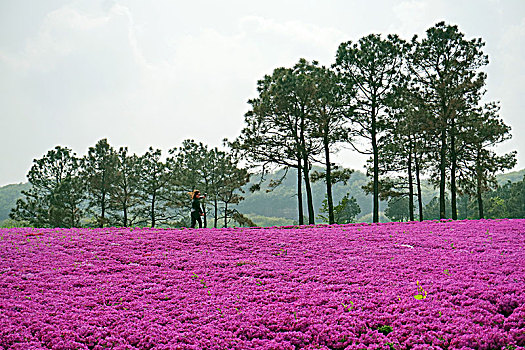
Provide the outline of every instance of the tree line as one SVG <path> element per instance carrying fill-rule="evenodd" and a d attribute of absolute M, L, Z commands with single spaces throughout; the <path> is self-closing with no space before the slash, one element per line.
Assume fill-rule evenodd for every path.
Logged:
<path fill-rule="evenodd" d="M 525 218 L 525 177 L 518 181 L 499 184 L 494 189 L 484 192 L 482 196 L 484 217 L 489 219 L 506 218 Z M 389 200 L 388 205 L 384 213 L 387 218 L 392 221 L 406 221 L 410 220 L 408 213 L 409 213 L 408 197 L 397 197 Z M 458 219 L 475 219 L 479 218 L 479 208 L 478 199 L 467 194 L 459 194 L 457 202 L 457 213 Z M 434 197 L 425 205 L 423 211 L 427 220 L 439 219 L 439 197 Z M 447 217 L 451 217 L 450 197 L 446 196 Z"/>
<path fill-rule="evenodd" d="M 227 227 L 232 220 L 241 225 L 254 225 L 251 221 L 235 210 L 232 206 L 242 200 L 242 188 L 249 180 L 249 174 L 247 170 L 239 166 L 239 161 L 232 152 L 219 150 L 191 140 L 185 140 L 181 147 L 170 149 L 164 161 L 161 150 L 151 148 L 141 156 L 129 153 L 127 146 L 116 150 L 103 138 L 82 157 L 78 157 L 70 148 L 60 146 L 48 151 L 42 158 L 33 160 L 33 164 L 27 176 L 32 188 L 25 191 L 10 214 L 12 219 L 37 227 L 124 226 L 146 226 L 155 227 L 161 224 L 189 227 L 190 192 L 197 188 L 208 194 L 204 206 L 212 209 L 203 212 L 210 213 L 213 227 L 220 225 Z M 204 224 L 208 226 L 208 217 L 204 216 Z"/>
<path fill-rule="evenodd" d="M 516 162 L 516 151 L 501 156 L 494 153 L 494 146 L 510 138 L 510 129 L 499 116 L 499 102 L 483 102 L 487 74 L 482 70 L 488 63 L 488 57 L 483 52 L 484 42 L 479 38 L 468 40 L 458 27 L 440 22 L 427 30 L 425 37 L 414 36 L 409 42 L 396 35 L 368 35 L 355 42 L 348 41 L 340 44 L 332 67 L 320 66 L 318 62 L 301 59 L 295 66 L 277 68 L 257 82 L 258 97 L 249 100 L 250 109 L 245 115 L 245 126 L 240 136 L 228 144 L 254 166 L 261 166 L 263 170 L 274 165 L 297 170 L 298 223 L 303 225 L 302 187 L 306 193 L 308 223 L 313 225 L 315 216 L 311 190 L 311 181 L 322 180 L 326 183 L 326 202 L 329 223 L 335 223 L 332 185 L 345 180 L 351 174 L 332 164 L 331 155 L 343 145 L 370 156 L 366 169 L 371 181 L 364 189 L 373 196 L 373 222 L 379 222 L 379 200 L 406 199 L 408 206 L 407 219 L 414 220 L 416 209 L 420 220 L 424 220 L 421 182 L 423 177 L 430 179 L 439 190 L 439 218 L 458 218 L 458 195 L 476 199 L 479 218 L 484 218 L 483 193 L 494 187 L 496 172 L 512 168 Z M 311 173 L 312 164 L 323 164 L 324 173 Z"/>
<path fill-rule="evenodd" d="M 372 196 L 373 222 L 379 222 L 379 200 L 390 201 L 392 215 L 414 220 L 417 211 L 419 221 L 424 219 L 421 183 L 428 178 L 440 192 L 436 204 L 440 218 L 458 219 L 458 197 L 476 201 L 478 218 L 485 217 L 483 194 L 496 186 L 495 174 L 516 165 L 516 151 L 497 156 L 494 146 L 511 138 L 510 129 L 499 116 L 499 102 L 483 101 L 487 76 L 483 69 L 489 62 L 483 51 L 482 38 L 466 39 L 456 26 L 440 22 L 427 30 L 425 37 L 414 36 L 409 42 L 396 35 L 371 34 L 358 40 L 341 43 L 331 68 L 301 59 L 292 67 L 278 67 L 257 82 L 257 96 L 248 101 L 249 109 L 244 118 L 244 126 L 238 138 L 224 143 L 230 148 L 226 153 L 187 139 L 180 148 L 170 150 L 166 161 L 161 161 L 162 151 L 150 148 L 143 156 L 129 155 L 127 148 L 114 149 L 103 139 L 79 159 L 70 149 L 59 146 L 35 162 L 28 175 L 32 187 L 17 204 L 11 215 L 15 219 L 24 220 L 35 226 L 78 226 L 87 214 L 98 226 L 111 225 L 128 226 L 139 224 L 155 227 L 159 223 L 184 223 L 188 207 L 187 193 L 196 188 L 208 193 L 207 205 L 211 208 L 214 228 L 221 219 L 226 227 L 230 218 L 241 224 L 254 224 L 232 207 L 242 200 L 243 187 L 249 180 L 248 170 L 238 166 L 242 159 L 249 168 L 260 167 L 262 174 L 260 183 L 251 186 L 250 191 L 258 190 L 268 171 L 274 168 L 294 169 L 296 180 L 298 224 L 315 224 L 312 182 L 323 181 L 326 188 L 321 219 L 336 224 L 341 213 L 349 211 L 355 218 L 358 209 L 353 198 L 346 198 L 344 203 L 334 204 L 332 189 L 335 184 L 349 181 L 352 171 L 333 164 L 332 155 L 344 146 L 370 156 L 366 166 L 370 182 L 362 188 Z M 269 182 L 270 190 L 278 186 L 285 177 Z M 322 165 L 323 171 L 311 170 L 314 164 Z M 397 212 L 406 203 L 406 216 Z M 306 195 L 306 208 L 303 208 L 303 188 Z"/>

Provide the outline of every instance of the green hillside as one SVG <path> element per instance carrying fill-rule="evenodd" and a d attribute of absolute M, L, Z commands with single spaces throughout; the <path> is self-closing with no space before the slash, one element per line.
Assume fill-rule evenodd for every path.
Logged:
<path fill-rule="evenodd" d="M 499 185 L 503 185 L 509 181 L 514 183 L 523 180 L 523 179 L 525 175 L 525 168 L 518 171 L 515 171 L 504 174 L 501 174 L 497 176 L 497 180 Z"/>
<path fill-rule="evenodd" d="M 238 209 L 242 212 L 267 217 L 274 217 L 285 218 L 291 220 L 297 220 L 296 175 L 296 171 L 292 169 L 288 173 L 282 184 L 271 192 L 267 192 L 268 187 L 267 184 L 274 180 L 280 179 L 284 175 L 284 170 L 280 170 L 273 174 L 268 175 L 262 185 L 261 190 L 254 193 L 245 193 L 245 200 L 238 205 Z M 372 196 L 365 194 L 362 187 L 370 181 L 365 174 L 359 171 L 355 171 L 346 185 L 339 183 L 333 186 L 334 203 L 338 203 L 344 195 L 348 193 L 355 198 L 361 209 L 361 213 L 355 218 L 359 221 L 372 222 Z M 317 216 L 326 192 L 326 186 L 324 182 L 317 182 L 312 185 L 315 212 Z M 422 188 L 422 195 L 423 203 L 426 204 L 439 194 L 428 181 L 423 181 Z M 382 214 L 388 204 L 384 201 L 380 201 L 381 222 L 389 220 Z M 303 200 L 304 214 L 307 215 L 305 190 L 303 187 Z M 247 187 L 260 181 L 260 176 L 253 176 L 253 179 Z M 314 167 L 314 170 L 320 171 L 323 169 Z M 258 223 L 257 219 L 254 222 Z"/>
<path fill-rule="evenodd" d="M 16 206 L 16 201 L 22 197 L 22 190 L 28 190 L 31 186 L 27 183 L 20 183 L 18 184 L 12 184 L 0 187 L 0 221 L 7 219 L 12 208 Z"/>
<path fill-rule="evenodd" d="M 240 212 L 244 213 L 260 226 L 274 226 L 292 224 L 297 220 L 296 171 L 291 168 L 281 185 L 268 192 L 268 184 L 273 180 L 281 179 L 284 174 L 284 170 L 279 170 L 274 173 L 267 175 L 261 185 L 261 190 L 252 193 L 248 191 L 244 194 L 245 200 L 240 203 L 237 208 Z M 333 186 L 334 202 L 338 203 L 344 195 L 348 193 L 355 198 L 362 211 L 357 217 L 357 221 L 371 221 L 372 201 L 371 195 L 366 195 L 361 187 L 369 181 L 365 174 L 359 171 L 355 171 L 346 185 L 339 183 Z M 29 189 L 30 185 L 25 183 L 0 186 L 0 222 L 7 219 L 12 208 L 16 206 L 17 199 L 22 197 L 21 192 Z M 318 216 L 325 193 L 325 184 L 321 181 L 312 184 L 315 212 Z M 497 175 L 498 184 L 503 184 L 509 181 L 516 182 L 522 180 L 525 173 L 525 168 L 523 170 Z M 439 194 L 426 180 L 423 185 L 423 203 L 426 204 Z M 260 182 L 260 175 L 254 175 L 251 182 L 245 187 L 248 188 L 252 185 Z M 305 190 L 303 188 L 303 198 L 304 214 L 307 215 Z M 381 213 L 387 206 L 386 202 L 380 202 L 380 209 Z M 388 220 L 382 215 L 382 221 Z M 318 168 L 312 170 L 322 170 Z"/>
<path fill-rule="evenodd" d="M 261 190 L 253 193 L 247 192 L 245 195 L 245 200 L 238 205 L 238 209 L 242 212 L 247 213 L 251 213 L 268 217 L 280 217 L 297 220 L 297 174 L 296 170 L 290 169 L 283 183 L 268 193 L 268 185 L 271 181 L 280 179 L 284 174 L 284 170 L 280 170 L 267 176 L 261 186 Z M 369 181 L 363 173 L 356 171 L 352 175 L 346 186 L 341 183 L 336 184 L 333 188 L 334 202 L 338 203 L 345 194 L 348 193 L 356 198 L 357 202 L 361 208 L 361 212 L 360 216 L 365 215 L 372 211 L 372 201 L 371 196 L 366 195 L 361 187 Z M 325 197 L 326 185 L 320 181 L 312 184 L 312 191 L 316 216 L 317 215 Z M 252 181 L 248 184 L 247 188 L 254 184 L 259 183 L 261 176 L 253 176 Z M 303 186 L 303 205 L 306 214 L 306 193 Z M 383 207 L 386 207 L 386 203 L 381 203 Z"/>

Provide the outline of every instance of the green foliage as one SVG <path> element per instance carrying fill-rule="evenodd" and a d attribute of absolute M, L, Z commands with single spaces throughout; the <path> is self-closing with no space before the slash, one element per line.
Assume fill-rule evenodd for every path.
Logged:
<path fill-rule="evenodd" d="M 486 218 L 525 218 L 525 174 L 520 182 L 508 182 L 502 186 L 497 187 L 494 191 L 485 194 L 486 206 Z"/>
<path fill-rule="evenodd" d="M 80 205 L 84 197 L 84 182 L 79 178 L 80 165 L 79 160 L 71 150 L 57 145 L 53 150 L 48 151 L 44 157 L 33 160 L 33 165 L 27 176 L 31 187 L 26 191 L 22 192 L 23 198 L 17 200 L 16 207 L 12 209 L 10 216 L 14 220 L 28 222 L 31 226 L 42 227 L 78 227 L 82 213 Z"/>
<path fill-rule="evenodd" d="M 371 212 L 369 213 L 364 215 L 358 218 L 357 221 L 360 222 L 372 223 L 373 221 L 373 213 Z M 384 212 L 380 211 L 379 214 L 379 222 L 387 222 L 391 221 L 384 215 Z"/>
<path fill-rule="evenodd" d="M 333 209 L 335 222 L 333 223 L 341 224 L 345 224 L 355 222 L 355 219 L 361 210 L 354 197 L 350 197 L 348 192 L 341 200 Z M 320 210 L 323 213 L 328 213 L 327 201 L 325 197 L 322 203 L 322 206 Z M 318 217 L 328 223 L 328 216 L 322 214 Z"/>
<path fill-rule="evenodd" d="M 439 197 L 439 206 L 440 218 L 446 218 L 445 192 L 448 174 L 449 176 L 451 194 L 452 218 L 456 219 L 457 177 L 466 166 L 465 161 L 473 153 L 463 147 L 471 143 L 468 138 L 476 134 L 478 130 L 469 128 L 471 116 L 475 110 L 479 108 L 479 103 L 485 91 L 486 74 L 480 70 L 488 64 L 488 58 L 482 51 L 484 44 L 480 37 L 468 41 L 457 27 L 440 22 L 427 30 L 426 36 L 419 41 L 416 35 L 412 41 L 412 49 L 408 62 L 413 86 L 425 102 L 425 109 L 432 113 L 436 117 L 429 119 L 428 128 L 434 141 L 429 143 L 427 152 L 433 161 L 429 169 L 432 173 L 431 177 L 440 190 Z"/>
<path fill-rule="evenodd" d="M 294 198 L 295 188 L 294 174 L 292 171 L 284 180 L 282 184 L 272 192 L 266 193 L 264 185 L 261 191 L 245 194 L 245 200 L 234 207 L 241 212 L 250 213 L 246 215 L 258 226 L 283 226 L 296 224 L 295 197 Z M 525 218 L 525 199 L 520 199 L 520 194 L 525 193 L 523 180 L 513 183 L 509 182 L 501 185 L 496 189 L 485 193 L 484 199 L 487 203 L 486 208 L 487 218 Z M 363 173 L 356 171 L 347 185 L 339 184 L 335 185 L 335 193 L 337 201 L 341 200 L 341 193 L 349 192 L 355 198 L 362 211 L 361 215 L 355 219 L 360 222 L 372 222 L 371 205 L 370 199 L 361 189 L 362 184 L 366 183 L 367 179 Z M 424 207 L 425 216 L 429 219 L 439 219 L 439 202 L 437 197 L 438 193 L 434 190 L 430 184 L 424 184 L 423 189 L 423 201 L 428 204 Z M 462 196 L 458 203 L 458 218 L 463 219 L 475 219 L 477 216 L 475 199 Z M 174 227 L 189 227 L 189 221 L 186 208 L 183 213 L 175 219 L 160 224 L 159 226 Z M 313 188 L 316 210 L 320 211 L 325 190 L 322 183 L 314 183 Z M 28 188 L 30 184 L 26 183 L 18 185 L 8 185 L 0 188 L 0 199 L 6 188 L 11 192 L 15 188 L 23 189 Z M 391 220 L 380 212 L 380 222 L 387 222 Z M 497 175 L 498 183 L 507 178 L 507 174 Z M 7 207 L 0 208 L 7 212 L 17 204 L 12 204 Z M 146 222 L 139 222 L 129 226 L 146 226 Z M 271 176 L 280 177 L 283 172 L 277 172 Z M 253 175 L 253 181 L 258 181 L 258 175 Z M 188 196 L 186 192 L 183 199 L 188 202 Z M 84 218 L 81 222 L 84 227 L 87 223 Z M 96 226 L 96 222 L 92 222 L 92 226 Z M 522 170 L 511 174 L 524 172 Z M 22 196 L 20 191 L 16 196 Z M 446 206 L 450 211 L 450 205 Z"/>
<path fill-rule="evenodd" d="M 428 29 L 422 39 L 415 36 L 409 44 L 394 34 L 384 38 L 376 34 L 367 35 L 356 42 L 345 42 L 338 47 L 335 64 L 330 69 L 301 58 L 292 68 L 277 68 L 257 82 L 257 97 L 249 101 L 250 109 L 245 115 L 245 126 L 235 141 L 228 143 L 232 151 L 223 151 L 186 139 L 181 148 L 170 150 L 170 156 L 164 160 L 160 151 L 150 148 L 143 156 L 129 155 L 124 147 L 117 153 L 105 139 L 99 141 L 81 161 L 69 149 L 58 146 L 34 163 L 28 175 L 29 184 L 20 197 L 9 188 L 0 193 L 0 208 L 16 204 L 10 215 L 15 220 L 35 226 L 122 225 L 185 225 L 188 219 L 189 193 L 195 189 L 209 194 L 203 204 L 205 213 L 212 212 L 215 227 L 226 226 L 232 220 L 241 225 L 255 224 L 240 211 L 266 217 L 283 217 L 303 224 L 305 216 L 312 225 L 316 211 L 322 210 L 321 218 L 331 223 L 353 221 L 363 209 L 362 221 L 380 222 L 382 200 L 390 201 L 385 213 L 392 220 L 413 220 L 416 198 L 421 219 L 445 218 L 524 217 L 525 205 L 522 175 L 510 178 L 515 183 L 498 182 L 495 174 L 512 168 L 516 162 L 515 151 L 500 156 L 494 152 L 494 147 L 511 137 L 510 129 L 499 116 L 499 104 L 495 102 L 481 103 L 487 76 L 482 70 L 488 63 L 481 38 L 466 39 L 456 26 L 441 22 Z M 347 169 L 339 169 L 329 160 L 339 144 L 345 144 L 362 153 L 370 155 L 366 175 Z M 250 182 L 249 170 L 238 166 L 242 160 L 249 166 L 260 166 L 260 175 Z M 429 182 L 440 189 L 437 198 L 435 191 L 427 186 Z M 312 164 L 322 164 L 324 168 L 315 168 Z"/>
<path fill-rule="evenodd" d="M 135 226 L 141 222 L 141 213 L 140 209 L 141 201 L 141 191 L 140 182 L 141 178 L 140 169 L 140 158 L 135 155 L 129 155 L 127 147 L 121 147 L 117 153 L 115 177 L 111 187 L 110 209 L 110 221 L 113 226 L 122 226 L 126 227 Z"/>
<path fill-rule="evenodd" d="M 185 140 L 181 148 L 171 150 L 170 153 L 174 156 L 168 163 L 172 177 L 172 200 L 180 207 L 188 205 L 188 193 L 196 189 L 208 194 L 203 207 L 210 207 L 214 222 L 213 227 L 220 226 L 219 219 L 223 219 L 223 226 L 227 226 L 230 219 L 232 219 L 241 225 L 252 226 L 252 222 L 231 206 L 241 202 L 244 198 L 244 192 L 243 186 L 248 183 L 250 175 L 246 169 L 239 167 L 239 159 L 234 152 L 221 151 L 217 148 L 209 149 L 206 145 L 190 140 Z M 207 214 L 204 221 L 207 227 Z"/>
<path fill-rule="evenodd" d="M 478 218 L 485 218 L 484 209 L 482 194 L 498 184 L 494 173 L 512 168 L 516 163 L 516 152 L 512 152 L 502 155 L 498 155 L 492 149 L 495 145 L 504 141 L 510 138 L 510 127 L 506 125 L 498 115 L 499 109 L 499 105 L 495 103 L 489 103 L 471 113 L 468 128 L 467 126 L 468 133 L 465 137 L 467 142 L 465 147 L 467 151 L 463 161 L 465 170 L 459 180 L 464 193 L 471 196 L 476 196 L 478 207 Z"/>
<path fill-rule="evenodd" d="M 520 170 L 497 175 L 496 178 L 498 186 L 503 186 L 509 182 L 513 183 L 521 181 L 525 176 L 525 168 Z"/>
<path fill-rule="evenodd" d="M 424 287 L 421 286 L 419 281 L 416 282 L 416 283 L 418 290 L 418 294 L 414 295 L 414 298 L 418 300 L 421 300 L 426 299 L 427 295 L 427 291 L 422 288 Z"/>
<path fill-rule="evenodd" d="M 396 197 L 388 200 L 388 206 L 385 211 L 385 216 L 389 218 L 392 221 L 405 221 L 409 220 L 409 214 L 408 197 Z"/>
<path fill-rule="evenodd" d="M 393 328 L 390 326 L 386 325 L 382 325 L 377 328 L 378 332 L 384 334 L 384 335 L 388 335 L 389 333 L 393 332 Z"/>
<path fill-rule="evenodd" d="M 252 227 L 259 226 L 253 222 L 247 215 L 243 215 L 243 214 L 234 209 L 235 210 L 231 210 L 230 215 L 232 220 L 242 227 Z M 225 220 L 225 224 L 226 226 L 229 222 Z"/>
<path fill-rule="evenodd" d="M 114 149 L 108 144 L 107 139 L 101 139 L 94 147 L 90 147 L 87 155 L 83 158 L 82 171 L 82 177 L 86 184 L 86 190 L 88 202 L 88 209 L 97 222 L 99 227 L 103 227 L 108 224 L 107 212 L 110 207 L 110 203 L 113 193 L 117 175 L 117 170 L 118 158 Z"/>
<path fill-rule="evenodd" d="M 427 204 L 424 208 L 424 211 L 425 219 L 429 220 L 433 220 L 440 219 L 440 209 L 439 198 L 437 197 L 433 197 Z M 446 208 L 446 216 L 450 218 L 450 205 L 447 205 Z M 451 203 L 449 202 L 448 197 L 444 198 L 446 199 L 447 204 Z"/>
<path fill-rule="evenodd" d="M 387 139 L 381 137 L 385 126 L 391 123 L 391 115 L 387 112 L 387 108 L 394 92 L 394 87 L 399 85 L 403 78 L 402 74 L 403 58 L 408 48 L 407 44 L 396 35 L 389 35 L 384 39 L 379 35 L 371 34 L 360 39 L 357 43 L 347 42 L 340 44 L 337 51 L 335 67 L 342 77 L 342 81 L 356 89 L 356 95 L 352 102 L 355 106 L 351 119 L 352 126 L 349 130 L 349 142 L 356 151 L 372 155 L 372 161 L 368 169 L 372 175 L 373 217 L 374 222 L 379 222 L 379 150 Z M 360 143 L 366 139 L 366 149 L 360 149 Z"/>
<path fill-rule="evenodd" d="M 140 175 L 140 184 L 142 203 L 142 214 L 147 220 L 148 226 L 155 227 L 160 223 L 164 223 L 172 218 L 169 213 L 169 205 L 171 196 L 170 185 L 170 181 L 173 174 L 169 169 L 166 162 L 161 161 L 162 151 L 159 149 L 154 149 L 150 146 L 148 151 L 140 157 L 138 164 Z"/>
<path fill-rule="evenodd" d="M 5 225 L 13 226 L 19 223 L 37 227 L 77 227 L 82 226 L 99 227 L 111 224 L 117 226 L 188 226 L 189 202 L 188 192 L 202 184 L 204 192 L 208 189 L 217 209 L 221 202 L 225 227 L 230 219 L 243 226 L 256 225 L 234 207 L 243 200 L 243 187 L 249 180 L 249 174 L 247 170 L 238 166 L 239 159 L 233 153 L 214 149 L 210 150 L 203 144 L 196 144 L 191 140 L 185 141 L 178 154 L 172 149 L 172 156 L 162 162 L 162 151 L 151 148 L 142 156 L 130 155 L 125 147 L 116 152 L 104 138 L 90 149 L 84 159 L 78 159 L 70 149 L 58 146 L 40 159 L 36 159 L 28 175 L 29 184 L 7 186 L 0 189 L 0 200 L 4 200 L 10 208 L 12 221 L 6 221 Z"/>
<path fill-rule="evenodd" d="M 256 226 L 253 222 L 236 210 L 231 210 L 231 205 L 235 205 L 241 202 L 244 198 L 242 194 L 244 193 L 243 186 L 249 182 L 250 175 L 247 170 L 238 166 L 238 160 L 224 152 L 220 152 L 216 148 L 213 152 L 213 157 L 217 163 L 215 167 L 215 174 L 217 179 L 215 189 L 215 194 L 217 201 L 221 202 L 224 206 L 223 214 L 224 218 L 224 227 L 228 227 L 228 216 L 231 216 L 236 222 L 242 226 Z M 228 208 L 230 205 L 230 211 Z"/>
<path fill-rule="evenodd" d="M 29 227 L 28 222 L 21 221 L 17 221 L 12 219 L 5 219 L 1 221 L 0 222 L 0 228 L 8 228 L 25 227 Z"/>
<path fill-rule="evenodd" d="M 317 62 L 309 62 L 301 58 L 293 68 L 278 68 L 258 82 L 258 98 L 249 101 L 252 108 L 245 116 L 245 126 L 240 136 L 230 145 L 237 150 L 252 164 L 263 165 L 263 175 L 267 166 L 283 166 L 297 169 L 297 194 L 299 223 L 303 220 L 302 184 L 303 180 L 306 194 L 306 205 L 308 209 L 308 219 L 310 224 L 314 223 L 315 209 L 309 173 L 313 159 L 324 151 L 325 164 L 327 169 L 327 176 L 330 177 L 330 147 L 346 138 L 347 132 L 344 125 L 352 109 L 349 100 L 351 96 L 350 89 L 340 83 L 339 76 L 332 70 L 319 66 Z M 331 178 L 327 183 L 328 197 L 331 205 Z"/>

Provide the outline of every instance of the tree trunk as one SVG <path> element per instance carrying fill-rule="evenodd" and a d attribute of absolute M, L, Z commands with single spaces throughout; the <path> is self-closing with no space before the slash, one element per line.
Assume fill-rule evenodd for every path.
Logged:
<path fill-rule="evenodd" d="M 214 201 L 214 228 L 217 228 L 218 220 L 218 205 L 217 198 L 215 198 Z"/>
<path fill-rule="evenodd" d="M 469 200 L 469 196 L 465 194 L 464 197 L 465 198 L 464 203 L 465 215 L 464 219 L 468 219 L 468 208 Z"/>
<path fill-rule="evenodd" d="M 377 136 L 376 115 L 375 104 L 373 101 L 371 115 L 372 119 L 371 124 L 371 136 L 373 156 L 373 222 L 378 224 L 379 220 L 379 164 L 378 155 Z"/>
<path fill-rule="evenodd" d="M 482 178 L 478 177 L 477 182 L 477 199 L 478 205 L 479 219 L 484 219 L 484 213 L 482 196 L 481 183 L 481 179 Z"/>
<path fill-rule="evenodd" d="M 156 193 L 154 190 L 151 203 L 151 227 L 154 228 L 155 226 L 155 207 Z"/>
<path fill-rule="evenodd" d="M 302 107 L 300 122 L 300 130 L 299 134 L 300 148 L 301 155 L 303 163 L 303 176 L 305 183 L 305 187 L 307 199 L 308 218 L 309 224 L 313 224 L 313 205 L 311 188 L 309 178 L 309 168 L 308 155 L 306 149 L 306 142 L 304 133 L 305 129 L 305 116 L 304 107 Z"/>
<path fill-rule="evenodd" d="M 447 124 L 443 123 L 441 133 L 441 137 L 440 160 L 440 194 L 439 201 L 440 219 L 444 219 L 446 217 L 445 206 L 445 196 L 446 174 L 446 125 Z"/>
<path fill-rule="evenodd" d="M 297 170 L 298 180 L 297 178 L 298 183 L 297 188 L 298 202 L 298 221 L 299 225 L 304 225 L 303 205 L 302 196 L 302 172 L 301 157 L 298 157 L 298 163 Z"/>
<path fill-rule="evenodd" d="M 101 216 L 99 225 L 101 228 L 104 227 L 105 209 L 105 191 L 102 191 L 101 204 Z"/>
<path fill-rule="evenodd" d="M 454 118 L 452 118 L 451 133 L 451 145 L 450 149 L 451 157 L 451 213 L 453 220 L 457 220 L 457 197 L 456 178 L 457 158 L 455 146 L 455 125 Z"/>
<path fill-rule="evenodd" d="M 69 221 L 70 221 L 69 228 L 71 228 L 75 227 L 75 221 L 74 210 L 74 206 L 70 205 L 69 208 L 70 217 L 71 217 Z"/>
<path fill-rule="evenodd" d="M 482 170 L 480 164 L 481 161 L 480 158 L 481 153 L 479 149 L 478 150 L 476 162 L 476 179 L 477 199 L 478 205 L 479 219 L 484 219 L 484 212 L 482 196 Z"/>
<path fill-rule="evenodd" d="M 123 223 L 124 227 L 128 227 L 128 212 L 127 214 L 128 208 L 128 201 L 127 184 L 125 180 L 124 185 L 124 189 L 123 211 Z"/>
<path fill-rule="evenodd" d="M 227 213 L 228 204 L 229 203 L 225 202 L 225 208 L 224 223 L 224 227 L 227 228 L 227 223 L 228 223 L 227 219 L 228 211 Z"/>
<path fill-rule="evenodd" d="M 314 212 L 312 194 L 309 177 L 309 167 L 308 154 L 306 150 L 306 142 L 304 133 L 305 127 L 305 113 L 303 109 L 301 113 L 300 128 L 300 152 L 302 153 L 303 169 L 303 175 L 305 183 L 305 187 L 307 198 L 307 204 L 309 220 L 309 224 L 314 224 Z"/>
<path fill-rule="evenodd" d="M 124 227 L 128 227 L 127 210 L 126 204 L 125 206 L 124 204 L 123 213 L 123 223 Z"/>
<path fill-rule="evenodd" d="M 408 170 L 409 190 L 409 219 L 410 221 L 414 221 L 414 206 L 413 199 L 414 195 L 413 191 L 412 166 L 412 148 L 411 146 L 409 151 L 408 166 Z"/>
<path fill-rule="evenodd" d="M 122 223 L 124 227 L 128 227 L 128 186 L 125 175 L 123 179 L 124 183 L 119 187 L 121 188 L 123 193 L 122 206 Z"/>
<path fill-rule="evenodd" d="M 311 186 L 309 178 L 309 164 L 307 158 L 303 159 L 303 171 L 305 182 L 305 188 L 307 196 L 307 203 L 309 220 L 308 220 L 311 225 L 315 224 L 314 218 L 315 218 L 313 203 L 312 193 Z"/>
<path fill-rule="evenodd" d="M 328 138 L 328 130 L 325 130 L 324 137 L 325 162 L 326 164 L 326 179 L 327 197 L 329 220 L 329 224 L 335 224 L 332 190 L 331 169 L 330 156 Z"/>
<path fill-rule="evenodd" d="M 103 171 L 102 174 L 101 184 L 102 188 L 101 203 L 101 211 L 100 226 L 101 228 L 104 227 L 105 216 L 105 212 L 106 198 L 105 200 L 106 195 L 106 191 L 104 187 L 106 185 L 105 182 L 105 171 Z"/>
<path fill-rule="evenodd" d="M 416 175 L 417 189 L 418 204 L 419 216 L 419 221 L 424 221 L 423 210 L 422 196 L 421 187 L 420 174 L 419 161 L 417 156 L 417 152 L 418 151 L 414 152 L 414 158 Z"/>

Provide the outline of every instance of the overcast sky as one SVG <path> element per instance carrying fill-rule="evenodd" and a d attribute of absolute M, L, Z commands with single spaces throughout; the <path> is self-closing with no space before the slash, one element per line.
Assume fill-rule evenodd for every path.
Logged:
<path fill-rule="evenodd" d="M 39 158 L 57 145 L 68 146 L 81 156 L 102 137 L 115 147 L 128 146 L 133 153 L 141 154 L 150 146 L 166 151 L 181 144 L 182 140 L 191 138 L 213 147 L 220 146 L 224 138 L 234 139 L 243 127 L 244 114 L 248 109 L 247 100 L 256 96 L 256 82 L 275 68 L 292 66 L 302 57 L 328 66 L 333 63 L 337 47 L 341 42 L 358 39 L 370 33 L 395 33 L 408 40 L 415 34 L 424 35 L 425 30 L 441 20 L 458 25 L 467 38 L 481 37 L 486 43 L 485 52 L 490 56 L 486 100 L 501 100 L 501 116 L 513 129 L 513 139 L 498 148 L 499 153 L 518 150 L 518 169 L 525 167 L 525 127 L 523 87 L 525 81 L 525 0 L 429 0 L 381 1 L 367 0 L 225 1 L 132 0 L 128 1 L 0 0 L 0 185 L 23 182 L 34 158 Z M 364 158 L 343 150 L 336 160 L 348 168 L 363 169 Z"/>

